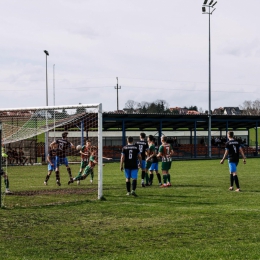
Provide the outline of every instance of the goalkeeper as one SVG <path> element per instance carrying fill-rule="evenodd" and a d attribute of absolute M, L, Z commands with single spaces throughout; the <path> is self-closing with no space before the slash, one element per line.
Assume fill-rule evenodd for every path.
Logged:
<path fill-rule="evenodd" d="M 4 168 L 1 168 L 0 171 L 0 175 L 3 176 L 5 185 L 6 187 L 5 193 L 7 194 L 11 194 L 12 193 L 9 189 L 9 181 L 7 173 L 2 169 Z M 2 156 L 2 158 L 6 158 L 9 156 L 5 153 L 4 148 L 3 146 L 1 150 Z"/>

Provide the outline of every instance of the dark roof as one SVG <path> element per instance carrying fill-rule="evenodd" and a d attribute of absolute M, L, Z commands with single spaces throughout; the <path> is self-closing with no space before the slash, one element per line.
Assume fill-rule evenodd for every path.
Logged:
<path fill-rule="evenodd" d="M 155 128 L 159 130 L 161 125 L 161 128 L 168 128 L 174 130 L 182 130 L 185 128 L 191 130 L 195 128 L 195 127 L 204 130 L 208 129 L 208 115 L 184 115 L 162 114 L 123 114 L 107 113 L 103 113 L 103 126 L 104 130 L 114 130 L 116 129 L 121 130 L 123 127 L 126 130 L 133 128 L 141 130 L 149 128 Z M 240 128 L 250 129 L 260 125 L 260 116 L 236 115 L 211 115 L 211 128 L 222 130 L 226 130 L 227 127 L 234 130 Z"/>

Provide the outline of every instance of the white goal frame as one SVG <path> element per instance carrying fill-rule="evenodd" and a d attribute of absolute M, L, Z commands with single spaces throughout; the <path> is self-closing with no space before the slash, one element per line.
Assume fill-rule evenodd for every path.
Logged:
<path fill-rule="evenodd" d="M 83 108 L 91 109 L 92 108 L 96 109 L 98 116 L 98 127 L 97 136 L 98 142 L 97 140 L 98 150 L 98 198 L 99 200 L 103 198 L 103 150 L 102 129 L 103 125 L 102 108 L 102 103 L 97 103 L 99 104 L 90 104 L 68 105 L 55 106 L 33 107 L 11 108 L 0 109 L 0 113 L 7 112 L 23 111 L 28 110 L 32 110 L 30 111 L 37 110 L 46 111 L 46 116 L 48 110 L 72 109 Z M 48 132 L 48 126 L 46 132 L 47 134 Z M 47 115 L 46 117 L 46 122 L 47 120 Z"/>

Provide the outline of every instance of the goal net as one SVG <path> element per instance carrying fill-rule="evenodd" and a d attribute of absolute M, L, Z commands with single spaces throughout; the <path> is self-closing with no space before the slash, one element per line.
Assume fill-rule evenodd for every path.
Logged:
<path fill-rule="evenodd" d="M 12 158 L 12 162 L 8 156 L 7 165 L 32 164 L 37 164 L 46 163 L 49 146 L 55 139 L 60 139 L 64 131 L 68 131 L 68 140 L 76 146 L 79 144 L 84 145 L 87 139 L 91 139 L 92 145 L 98 148 L 98 171 L 98 200 L 103 196 L 102 187 L 103 189 L 102 176 L 102 104 L 81 104 L 69 106 L 52 106 L 38 107 L 18 108 L 0 109 L 0 117 L 2 137 L 2 143 L 7 153 L 19 154 L 20 148 L 22 148 L 24 162 L 19 158 Z M 72 161 L 80 162 L 79 152 L 74 149 L 70 149 L 67 153 L 68 161 Z M 2 160 L 0 163 L 3 164 Z"/>

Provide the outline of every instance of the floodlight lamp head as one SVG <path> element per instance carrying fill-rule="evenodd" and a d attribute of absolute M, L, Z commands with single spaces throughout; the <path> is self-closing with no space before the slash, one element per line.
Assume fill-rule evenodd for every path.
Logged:
<path fill-rule="evenodd" d="M 217 0 L 212 6 L 213 7 L 217 4 Z"/>
<path fill-rule="evenodd" d="M 214 1 L 215 0 L 211 0 L 211 2 L 207 5 L 211 6 Z"/>
<path fill-rule="evenodd" d="M 203 4 L 206 5 L 208 0 L 205 0 Z"/>
<path fill-rule="evenodd" d="M 204 7 L 202 7 L 202 12 L 206 12 L 206 8 Z"/>
<path fill-rule="evenodd" d="M 49 54 L 47 50 L 44 50 L 44 52 L 48 57 L 49 55 Z"/>

